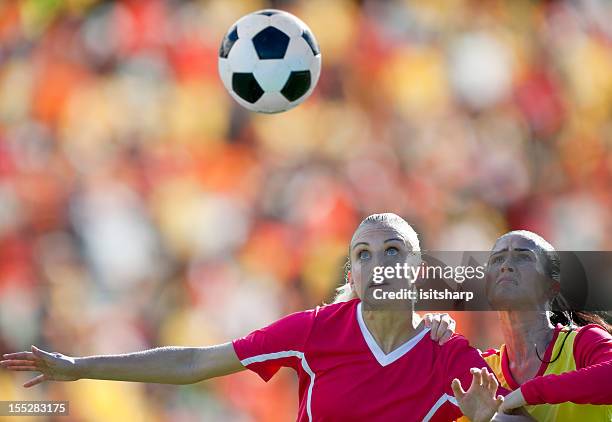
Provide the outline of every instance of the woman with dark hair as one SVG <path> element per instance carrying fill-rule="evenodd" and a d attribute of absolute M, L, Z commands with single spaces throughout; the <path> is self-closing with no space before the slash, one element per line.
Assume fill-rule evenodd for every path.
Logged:
<path fill-rule="evenodd" d="M 486 275 L 486 287 L 487 297 L 493 308 L 497 309 L 505 342 L 499 349 L 486 352 L 483 356 L 504 387 L 513 390 L 506 398 L 498 411 L 505 412 L 524 405 L 533 418 L 543 421 L 612 421 L 612 328 L 601 316 L 586 312 L 571 312 L 561 294 L 559 255 L 549 243 L 536 234 L 528 231 L 512 231 L 500 237 L 496 242 L 490 254 Z"/>
<path fill-rule="evenodd" d="M 451 383 L 473 384 L 460 401 L 464 413 L 474 421 L 489 421 L 502 399 L 497 393 L 508 393 L 500 387 L 494 376 L 472 368 L 485 368 L 486 364 L 478 352 L 461 336 L 452 336 L 442 345 L 430 338 L 429 331 L 414 311 L 412 301 L 407 301 L 403 309 L 378 307 L 372 303 L 372 291 L 379 288 L 391 293 L 407 286 L 407 280 L 390 278 L 379 284 L 373 282 L 373 268 L 406 263 L 418 258 L 420 249 L 417 234 L 407 222 L 395 214 L 373 214 L 362 222 L 355 232 L 350 244 L 351 271 L 345 291 L 352 292 L 348 300 L 289 315 L 242 338 L 218 346 L 193 348 L 159 348 L 137 353 L 76 358 L 46 352 L 33 347 L 32 351 L 6 355 L 2 365 L 13 370 L 37 371 L 42 373 L 25 385 L 31 386 L 46 380 L 70 381 L 84 378 L 178 384 L 186 384 L 236 372 L 248 368 L 267 381 L 282 367 L 294 368 L 299 378 L 299 421 L 451 421 L 462 415 L 451 389 Z"/>

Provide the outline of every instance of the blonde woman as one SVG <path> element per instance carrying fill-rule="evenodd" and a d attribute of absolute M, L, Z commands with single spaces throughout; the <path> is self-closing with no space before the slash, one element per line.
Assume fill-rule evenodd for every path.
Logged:
<path fill-rule="evenodd" d="M 432 339 L 431 331 L 412 309 L 370 309 L 362 303 L 378 285 L 372 282 L 373 267 L 408 262 L 420 249 L 417 234 L 407 222 L 393 213 L 370 215 L 358 226 L 349 246 L 351 269 L 344 291 L 348 300 L 289 315 L 242 338 L 221 345 L 194 348 L 168 347 L 127 354 L 73 358 L 57 353 L 51 353 L 32 347 L 32 351 L 6 355 L 2 365 L 12 370 L 37 371 L 42 373 L 24 385 L 32 386 L 47 380 L 70 381 L 82 378 L 175 384 L 189 384 L 250 368 L 267 382 L 282 366 L 294 368 L 299 380 L 299 402 L 298 421 L 345 421 L 349 420 L 390 421 L 453 421 L 462 414 L 451 390 L 451 382 L 467 384 L 473 379 L 469 369 L 487 367 L 479 353 L 461 336 L 454 335 L 442 345 Z M 472 421 L 488 421 L 501 402 L 496 378 L 491 374 L 482 379 L 480 370 L 473 373 L 487 388 L 470 388 L 461 399 L 462 410 Z M 386 281 L 382 287 L 388 291 L 405 287 L 406 280 L 394 279 Z"/>

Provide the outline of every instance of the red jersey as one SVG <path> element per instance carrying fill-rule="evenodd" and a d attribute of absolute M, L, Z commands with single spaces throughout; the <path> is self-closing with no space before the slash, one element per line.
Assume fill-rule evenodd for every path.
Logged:
<path fill-rule="evenodd" d="M 360 300 L 356 300 L 319 307 L 312 310 L 291 314 L 268 326 L 233 342 L 234 348 L 241 363 L 267 381 L 283 366 L 294 368 L 299 378 L 299 406 L 298 421 L 451 421 L 462 415 L 451 390 L 452 379 L 458 378 L 466 390 L 471 383 L 470 368 L 487 366 L 477 350 L 469 346 L 465 338 L 455 334 L 443 347 L 431 340 L 427 330 L 423 330 L 404 344 L 387 355 L 382 351 L 367 328 L 362 317 Z"/>

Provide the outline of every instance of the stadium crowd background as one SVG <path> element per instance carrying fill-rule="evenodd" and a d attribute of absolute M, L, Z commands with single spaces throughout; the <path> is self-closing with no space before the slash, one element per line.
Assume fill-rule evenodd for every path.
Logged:
<path fill-rule="evenodd" d="M 497 236 L 513 227 L 537 231 L 560 250 L 612 250 L 612 5 L 604 1 L 324 1 L 160 1 L 25 0 L 0 2 L 0 354 L 25 349 L 31 344 L 70 355 L 120 353 L 165 345 L 208 345 L 231 340 L 292 311 L 310 308 L 330 299 L 341 282 L 349 238 L 363 215 L 393 210 L 415 225 L 425 248 L 437 250 L 488 250 Z M 292 373 L 284 371 L 267 385 L 250 372 L 185 387 L 99 381 L 48 384 L 26 390 L 20 386 L 30 374 L 0 372 L 0 400 L 70 399 L 71 421 L 282 421 L 295 419 L 296 389 Z M 307 103 L 280 115 L 254 115 L 240 109 L 223 89 L 216 71 L 218 45 L 227 28 L 243 14 L 270 6 L 292 11 L 310 26 L 322 47 L 323 67 L 319 86 Z M 459 330 L 480 348 L 501 343 L 494 315 L 455 314 Z"/>

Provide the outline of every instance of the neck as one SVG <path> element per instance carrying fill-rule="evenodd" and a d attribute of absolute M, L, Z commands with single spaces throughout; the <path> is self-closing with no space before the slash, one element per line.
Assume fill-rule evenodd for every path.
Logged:
<path fill-rule="evenodd" d="M 505 311 L 499 313 L 499 317 L 506 347 L 507 356 L 511 365 L 531 366 L 536 365 L 539 367 L 540 361 L 536 353 L 536 347 L 541 357 L 552 340 L 554 332 L 554 328 L 550 321 L 549 317 L 545 311 Z"/>
<path fill-rule="evenodd" d="M 403 344 L 411 338 L 417 333 L 417 326 L 421 319 L 411 310 L 364 310 L 362 307 L 361 311 L 364 323 L 384 353 L 388 354 Z"/>

